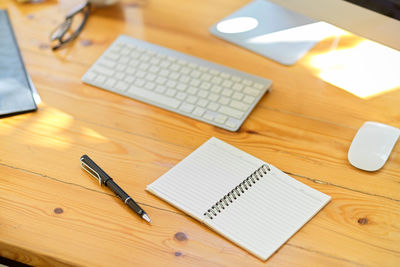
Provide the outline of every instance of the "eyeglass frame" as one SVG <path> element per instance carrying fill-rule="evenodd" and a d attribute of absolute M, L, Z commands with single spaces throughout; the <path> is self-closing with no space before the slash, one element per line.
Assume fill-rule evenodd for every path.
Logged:
<path fill-rule="evenodd" d="M 91 3 L 88 1 L 86 1 L 69 12 L 66 16 L 65 21 L 56 28 L 50 35 L 50 41 L 54 41 L 58 40 L 59 44 L 52 47 L 53 51 L 58 49 L 77 38 L 82 31 L 86 23 L 91 11 Z M 82 12 L 84 17 L 82 22 L 79 26 L 76 31 L 75 30 L 68 39 L 64 39 L 65 35 L 70 29 L 74 16 Z"/>

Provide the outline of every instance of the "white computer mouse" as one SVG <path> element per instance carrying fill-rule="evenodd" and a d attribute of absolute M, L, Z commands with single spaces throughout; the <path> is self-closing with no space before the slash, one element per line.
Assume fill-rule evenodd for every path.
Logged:
<path fill-rule="evenodd" d="M 390 154 L 400 134 L 400 129 L 384 124 L 376 122 L 369 122 L 364 123 L 362 127 L 359 129 L 352 142 L 348 154 L 348 160 L 353 166 L 366 171 L 375 171 L 380 169 L 384 165 Z"/>

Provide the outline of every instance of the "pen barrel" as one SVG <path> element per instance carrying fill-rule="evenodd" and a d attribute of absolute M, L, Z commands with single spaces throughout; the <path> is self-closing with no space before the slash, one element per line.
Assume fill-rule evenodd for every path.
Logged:
<path fill-rule="evenodd" d="M 134 200 L 121 188 L 111 179 L 110 179 L 106 182 L 106 186 L 110 188 L 122 201 L 126 203 L 127 207 L 128 206 L 139 215 L 141 216 L 144 212 Z"/>
<path fill-rule="evenodd" d="M 110 190 L 114 192 L 121 200 L 125 202 L 128 197 L 129 199 L 129 195 L 121 188 L 111 179 L 110 179 L 106 182 L 106 186 L 110 188 Z"/>
<path fill-rule="evenodd" d="M 139 215 L 142 216 L 144 212 L 133 199 L 130 198 L 126 203 L 129 207 Z"/>

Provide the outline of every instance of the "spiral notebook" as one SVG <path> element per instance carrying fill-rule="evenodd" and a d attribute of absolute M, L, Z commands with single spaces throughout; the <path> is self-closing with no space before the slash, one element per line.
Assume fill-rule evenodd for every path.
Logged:
<path fill-rule="evenodd" d="M 321 209 L 330 201 L 330 197 L 292 178 L 273 166 L 216 138 L 212 137 L 187 157 L 151 184 L 147 186 L 147 190 L 201 222 L 231 241 L 263 260 L 269 257 Z"/>

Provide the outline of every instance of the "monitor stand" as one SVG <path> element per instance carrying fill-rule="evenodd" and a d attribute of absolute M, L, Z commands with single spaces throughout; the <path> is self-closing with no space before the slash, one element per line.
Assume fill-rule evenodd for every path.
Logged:
<path fill-rule="evenodd" d="M 233 43 L 285 65 L 293 65 L 312 48 L 317 43 L 328 36 L 332 35 L 332 31 L 335 27 L 327 23 L 317 21 L 280 6 L 264 0 L 255 0 L 222 20 L 210 28 L 210 32 L 216 36 Z"/>

